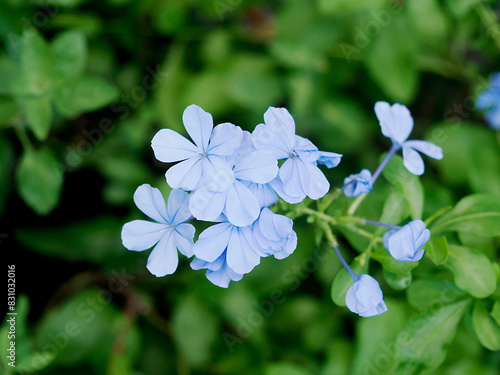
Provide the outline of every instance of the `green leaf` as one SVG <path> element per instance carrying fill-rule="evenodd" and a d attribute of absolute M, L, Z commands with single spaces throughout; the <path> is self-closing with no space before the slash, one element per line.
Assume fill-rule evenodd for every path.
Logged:
<path fill-rule="evenodd" d="M 0 96 L 0 127 L 1 129 L 1 124 L 5 123 L 15 116 L 18 112 L 19 110 L 18 106 L 13 98 L 5 96 Z"/>
<path fill-rule="evenodd" d="M 410 215 L 410 207 L 407 203 L 407 199 L 403 193 L 399 190 L 393 190 L 389 195 L 386 200 L 384 204 L 383 210 L 379 220 L 380 222 L 397 225 Z"/>
<path fill-rule="evenodd" d="M 497 281 L 493 266 L 487 256 L 476 250 L 465 247 L 450 245 L 450 250 L 448 259 L 444 264 L 452 271 L 456 285 L 473 296 L 479 298 L 483 298 L 492 294 L 496 288 Z"/>
<path fill-rule="evenodd" d="M 484 301 L 480 300 L 476 300 L 472 316 L 472 324 L 479 340 L 483 346 L 490 350 L 495 351 L 500 350 L 500 327 L 490 315 L 487 310 Z"/>
<path fill-rule="evenodd" d="M 424 200 L 424 194 L 423 187 L 418 176 L 411 174 L 404 166 L 402 157 L 395 154 L 385 168 L 383 172 L 384 177 L 405 197 L 406 202 L 405 206 L 409 209 L 412 219 L 421 219 L 423 210 Z"/>
<path fill-rule="evenodd" d="M 189 363 L 193 366 L 197 367 L 206 363 L 210 360 L 212 353 L 211 347 L 217 339 L 220 333 L 218 327 L 219 322 L 215 315 L 200 301 L 192 296 L 188 296 L 178 301 L 173 314 L 172 320 L 173 328 L 173 337 L 179 349 Z"/>
<path fill-rule="evenodd" d="M 30 206 L 38 215 L 46 215 L 55 208 L 59 201 L 63 182 L 63 172 L 60 165 L 57 160 L 49 149 L 45 148 L 40 150 L 26 150 L 21 158 L 17 172 L 17 189 L 20 195 L 29 207 Z"/>
<path fill-rule="evenodd" d="M 447 240 L 445 236 L 437 238 L 432 236 L 428 243 L 425 247 L 426 253 L 436 265 L 443 263 L 448 257 L 449 250 Z"/>
<path fill-rule="evenodd" d="M 421 310 L 432 310 L 440 307 L 468 297 L 467 293 L 458 288 L 451 281 L 436 279 L 423 279 L 414 281 L 407 291 L 408 302 L 415 308 Z"/>
<path fill-rule="evenodd" d="M 43 37 L 34 29 L 29 28 L 23 32 L 22 39 L 23 43 L 21 47 L 21 82 L 13 83 L 16 92 L 34 95 L 43 95 L 52 89 L 56 78 L 55 67 L 55 57 L 50 47 Z"/>
<path fill-rule="evenodd" d="M 389 6 L 389 1 L 385 0 L 361 0 L 357 1 L 343 0 L 320 0 L 318 5 L 321 11 L 326 14 L 341 14 L 351 12 L 371 10 L 377 9 L 381 9 Z M 389 13 L 387 10 L 385 12 Z"/>
<path fill-rule="evenodd" d="M 430 226 L 431 232 L 434 234 L 451 230 L 460 232 L 473 234 L 478 236 L 487 237 L 495 237 L 500 235 L 500 200 L 496 196 L 488 194 L 474 194 L 466 197 L 459 201 L 457 205 L 450 211 L 442 216 Z"/>
<path fill-rule="evenodd" d="M 422 44 L 426 44 L 435 47 L 441 47 L 443 42 L 445 41 L 449 33 L 451 24 L 449 20 L 441 8 L 438 0 L 410 0 L 405 3 L 405 7 L 410 21 L 413 25 L 416 32 L 415 35 L 421 40 Z"/>
<path fill-rule="evenodd" d="M 49 98 L 45 96 L 39 96 L 37 97 L 23 97 L 19 98 L 19 104 L 26 116 L 27 124 L 28 126 L 39 140 L 43 141 L 48 137 L 51 125 L 52 117 L 52 106 Z"/>
<path fill-rule="evenodd" d="M 389 286 L 396 290 L 403 290 L 407 288 L 411 285 L 412 281 L 412 274 L 410 270 L 405 273 L 395 273 L 388 271 L 384 268 L 383 275 L 385 280 Z"/>
<path fill-rule="evenodd" d="M 70 30 L 59 34 L 52 40 L 51 47 L 55 55 L 56 61 L 55 69 L 57 70 L 58 78 L 62 81 L 80 76 L 84 71 L 87 65 L 88 55 L 86 39 L 83 32 L 74 30 Z"/>
<path fill-rule="evenodd" d="M 498 301 L 494 303 L 493 308 L 491 314 L 492 317 L 499 326 L 500 326 L 500 301 Z"/>
<path fill-rule="evenodd" d="M 292 363 L 288 362 L 283 362 L 281 363 L 274 363 L 267 365 L 264 371 L 263 375 L 284 375 L 282 374 L 291 375 L 312 375 L 312 372 L 302 367 Z"/>
<path fill-rule="evenodd" d="M 414 262 L 404 261 L 399 261 L 393 258 L 387 250 L 383 247 L 379 246 L 376 250 L 372 252 L 372 258 L 381 264 L 385 270 L 395 273 L 400 274 L 404 274 L 410 271 L 419 265 L 419 261 Z"/>
<path fill-rule="evenodd" d="M 54 97 L 56 108 L 63 116 L 72 117 L 84 112 L 89 112 L 103 108 L 112 103 L 118 97 L 119 93 L 118 89 L 113 85 L 98 77 L 90 76 L 86 76 L 78 78 L 67 85 L 59 87 L 55 92 Z"/>
<path fill-rule="evenodd" d="M 351 375 L 378 374 L 382 374 L 393 373 L 394 367 L 394 357 L 396 353 L 395 341 L 399 333 L 407 320 L 404 305 L 390 299 L 385 299 L 388 309 L 385 313 L 368 319 L 359 319 L 356 323 L 355 331 L 357 343 L 355 356 L 353 361 Z M 376 367 L 380 357 L 384 357 L 384 367 L 382 371 L 377 372 Z"/>
<path fill-rule="evenodd" d="M 339 306 L 346 307 L 345 298 L 348 290 L 353 283 L 353 280 L 347 271 L 343 267 L 337 274 L 332 284 L 331 293 L 331 297 L 334 303 Z M 363 266 L 356 260 L 354 260 L 350 267 L 358 274 L 361 274 L 366 272 L 368 268 L 368 261 Z"/>
<path fill-rule="evenodd" d="M 121 314 L 110 303 L 108 297 L 112 293 L 108 290 L 92 288 L 79 293 L 73 296 L 48 312 L 41 321 L 36 332 L 38 350 L 55 352 L 56 356 L 54 362 L 60 364 L 71 365 L 83 362 L 96 350 L 109 353 L 111 347 L 110 342 L 116 330 L 116 322 L 121 318 Z"/>
<path fill-rule="evenodd" d="M 400 349 L 397 354 L 398 366 L 396 373 L 402 375 L 419 373 L 423 370 L 434 370 L 446 359 L 446 347 L 452 340 L 455 335 L 458 323 L 471 303 L 470 299 L 444 306 L 439 309 L 417 315 L 410 319 L 398 336 L 396 343 L 396 347 Z"/>
<path fill-rule="evenodd" d="M 373 79 L 389 97 L 396 101 L 406 103 L 412 100 L 417 92 L 418 80 L 418 72 L 415 65 L 415 60 L 418 49 L 415 38 L 402 15 L 392 17 L 389 23 L 384 27 L 380 27 L 380 32 L 371 40 L 367 34 L 364 34 L 369 43 L 366 51 L 364 60 L 368 70 Z"/>
<path fill-rule="evenodd" d="M 73 262 L 82 261 L 95 263 L 105 267 L 114 267 L 132 264 L 142 257 L 145 261 L 144 254 L 127 253 L 120 240 L 120 232 L 125 220 L 120 218 L 106 217 L 96 217 L 91 220 L 62 225 L 54 228 L 19 229 L 15 231 L 16 240 L 28 248 L 49 257 L 55 257 Z"/>

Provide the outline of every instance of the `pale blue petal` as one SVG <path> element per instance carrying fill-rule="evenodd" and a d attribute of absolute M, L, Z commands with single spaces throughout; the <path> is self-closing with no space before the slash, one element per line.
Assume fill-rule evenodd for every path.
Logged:
<path fill-rule="evenodd" d="M 500 129 L 500 104 L 499 102 L 498 105 L 486 112 L 485 118 L 488 124 L 492 129 L 496 130 Z M 499 101 L 500 103 L 500 93 L 499 95 Z"/>
<path fill-rule="evenodd" d="M 234 154 L 228 158 L 228 163 L 233 166 L 239 163 L 241 160 L 243 158 L 249 154 L 256 150 L 252 142 L 252 137 L 251 133 L 247 131 L 243 131 L 243 138 L 240 146 Z"/>
<path fill-rule="evenodd" d="M 196 257 L 191 261 L 190 266 L 193 270 L 195 270 L 206 269 L 207 267 L 210 263 Z"/>
<path fill-rule="evenodd" d="M 389 240 L 392 235 L 397 232 L 397 229 L 389 229 L 389 230 L 385 232 L 382 239 L 383 239 L 383 245 L 385 249 L 389 250 Z"/>
<path fill-rule="evenodd" d="M 167 182 L 171 188 L 175 189 L 194 190 L 198 184 L 201 178 L 202 174 L 202 167 L 201 158 L 198 156 L 186 160 L 175 165 L 169 168 L 166 173 L 166 178 Z"/>
<path fill-rule="evenodd" d="M 208 262 L 213 262 L 226 250 L 232 230 L 231 224 L 226 222 L 214 225 L 204 230 L 200 235 L 193 247 L 193 252 L 196 257 Z"/>
<path fill-rule="evenodd" d="M 304 192 L 312 199 L 315 200 L 321 198 L 327 194 L 331 186 L 321 170 L 315 165 L 310 163 L 304 163 L 299 161 L 302 165 L 300 168 L 304 170 L 304 173 L 301 169 L 300 175 Z"/>
<path fill-rule="evenodd" d="M 225 265 L 216 271 L 212 271 L 208 270 L 206 274 L 207 279 L 213 283 L 213 284 L 226 289 L 231 281 L 240 281 L 244 275 L 234 272 L 227 264 L 223 264 Z"/>
<path fill-rule="evenodd" d="M 293 196 L 286 194 L 283 188 L 283 183 L 279 177 L 271 181 L 269 184 L 279 196 L 280 197 L 286 202 L 292 204 L 296 204 L 302 202 L 306 195 L 300 187 L 300 191 L 302 193 L 298 196 Z"/>
<path fill-rule="evenodd" d="M 259 184 L 247 181 L 242 181 L 243 184 L 248 187 L 251 192 L 257 199 L 261 208 L 268 207 L 277 202 L 279 198 L 277 194 L 270 184 Z"/>
<path fill-rule="evenodd" d="M 301 172 L 304 173 L 308 173 L 304 168 L 300 169 L 304 164 L 297 158 L 291 158 L 286 160 L 279 170 L 279 177 L 283 184 L 283 189 L 286 195 L 293 197 L 299 197 L 307 195 L 307 194 L 302 183 L 302 177 L 306 179 L 306 176 L 301 176 Z"/>
<path fill-rule="evenodd" d="M 283 246 L 282 250 L 273 254 L 276 259 L 280 260 L 284 259 L 290 255 L 294 252 L 297 246 L 297 236 L 293 229 L 287 238 L 284 246 Z"/>
<path fill-rule="evenodd" d="M 145 214 L 149 217 L 161 223 L 170 223 L 169 217 L 166 210 L 165 201 L 160 191 L 156 188 L 151 187 L 149 184 L 143 184 L 137 188 L 133 196 L 134 202 L 139 209 Z"/>
<path fill-rule="evenodd" d="M 279 129 L 273 128 L 269 126 L 262 124 L 257 125 L 252 134 L 252 142 L 255 148 L 262 150 L 267 150 L 271 151 L 276 159 L 283 159 L 288 158 L 291 152 L 292 152 L 292 148 L 289 148 L 284 138 L 280 136 Z"/>
<path fill-rule="evenodd" d="M 189 204 L 190 211 L 196 219 L 206 221 L 215 221 L 221 214 L 226 203 L 227 192 L 212 192 L 204 187 L 192 194 Z"/>
<path fill-rule="evenodd" d="M 363 313 L 358 314 L 362 317 L 370 317 L 379 315 L 388 310 L 384 301 L 381 301 L 378 305 L 371 309 Z"/>
<path fill-rule="evenodd" d="M 153 138 L 151 143 L 156 159 L 162 162 L 175 162 L 187 159 L 195 156 L 199 151 L 195 145 L 176 132 L 170 129 L 160 129 Z"/>
<path fill-rule="evenodd" d="M 479 95 L 476 100 L 476 107 L 481 110 L 485 110 L 493 107 L 497 105 L 499 100 L 500 94 L 499 90 L 494 90 L 488 89 Z"/>
<path fill-rule="evenodd" d="M 189 209 L 189 194 L 184 191 L 180 189 L 173 189 L 170 193 L 168 200 L 167 210 L 168 214 L 169 222 L 175 225 L 182 223 L 186 221 L 192 217 L 191 213 Z"/>
<path fill-rule="evenodd" d="M 386 102 L 377 102 L 375 105 L 375 112 L 380 124 L 383 135 L 391 139 L 396 144 L 401 144 L 406 141 L 413 129 L 414 123 L 410 112 L 406 106 L 397 103 L 391 106 Z"/>
<path fill-rule="evenodd" d="M 439 160 L 443 159 L 443 152 L 442 148 L 430 142 L 421 140 L 414 140 L 410 141 L 406 141 L 402 147 L 409 147 L 426 155 L 432 158 Z"/>
<path fill-rule="evenodd" d="M 265 112 L 264 117 L 265 124 L 273 129 L 273 132 L 278 136 L 275 138 L 281 138 L 286 145 L 286 149 L 290 151 L 294 149 L 296 140 L 295 135 L 295 123 L 293 118 L 287 109 L 283 108 L 269 107 L 267 111 Z"/>
<path fill-rule="evenodd" d="M 319 151 L 319 158 L 317 159 L 317 163 L 320 164 L 324 165 L 328 168 L 333 168 L 337 166 L 340 162 L 343 155 L 341 154 L 330 152 Z"/>
<path fill-rule="evenodd" d="M 232 231 L 227 249 L 227 263 L 230 268 L 237 273 L 241 274 L 245 274 L 251 271 L 254 267 L 260 263 L 260 257 L 253 249 L 257 245 L 248 242 L 246 236 L 243 235 L 238 228 L 234 228 Z"/>
<path fill-rule="evenodd" d="M 148 258 L 147 265 L 147 269 L 154 275 L 158 277 L 162 277 L 166 275 L 174 273 L 178 265 L 178 254 L 174 239 L 172 235 L 172 230 L 169 233 L 162 237 L 162 238 L 155 247 Z"/>
<path fill-rule="evenodd" d="M 245 185 L 236 180 L 232 187 L 227 190 L 227 197 L 225 209 L 225 213 L 229 221 L 236 226 L 246 226 L 251 224 L 258 218 L 260 211 L 260 206 L 258 200 Z"/>
<path fill-rule="evenodd" d="M 184 255 L 189 258 L 193 255 L 193 250 L 192 250 L 194 242 L 193 242 L 195 231 L 194 225 L 189 224 L 180 224 L 175 227 L 174 236 L 176 246 L 179 251 Z"/>
<path fill-rule="evenodd" d="M 206 153 L 208 149 L 208 145 L 211 135 L 213 127 L 213 119 L 210 113 L 204 111 L 203 109 L 196 105 L 189 105 L 184 111 L 182 118 L 184 126 L 188 133 L 200 150 Z"/>
<path fill-rule="evenodd" d="M 415 175 L 421 175 L 424 173 L 425 169 L 423 160 L 419 153 L 413 149 L 409 147 L 403 147 L 403 157 L 404 165 L 408 170 L 410 172 Z"/>
<path fill-rule="evenodd" d="M 295 138 L 295 143 L 294 152 L 299 156 L 302 161 L 312 163 L 316 162 L 320 155 L 317 148 L 309 139 L 296 135 Z"/>
<path fill-rule="evenodd" d="M 268 183 L 278 175 L 278 164 L 276 159 L 270 151 L 260 150 L 256 151 L 252 152 L 241 159 L 235 166 L 233 170 L 236 179 L 250 181 L 256 183 Z"/>
<path fill-rule="evenodd" d="M 412 232 L 409 226 L 405 225 L 391 236 L 388 241 L 388 250 L 393 258 L 400 261 L 410 261 L 415 252 L 414 244 L 414 240 Z"/>
<path fill-rule="evenodd" d="M 135 220 L 125 224 L 122 229 L 121 235 L 122 243 L 126 249 L 136 251 L 142 251 L 150 248 L 156 244 L 165 234 L 170 228 L 168 225 L 141 220 Z"/>
<path fill-rule="evenodd" d="M 228 156 L 232 155 L 239 147 L 242 141 L 243 134 L 242 133 L 242 129 L 230 123 L 224 123 L 216 126 L 213 130 L 208 149 L 207 153 L 211 155 Z"/>
<path fill-rule="evenodd" d="M 214 155 L 211 155 L 203 159 L 202 165 L 203 173 L 203 178 L 205 186 L 208 190 L 216 192 L 222 192 L 227 190 L 233 183 L 235 179 L 234 173 L 231 165 L 227 162 L 226 158 Z"/>
<path fill-rule="evenodd" d="M 368 193 L 372 190 L 373 186 L 370 182 L 372 177 L 371 173 L 368 169 L 364 169 L 358 174 L 354 174 L 349 176 L 344 179 L 344 184 L 342 188 L 346 196 L 351 198 L 356 197 L 364 193 Z"/>
<path fill-rule="evenodd" d="M 264 207 L 261 212 L 258 222 L 259 227 L 261 232 L 265 238 L 269 241 L 281 241 L 287 238 L 290 233 L 291 233 L 293 225 L 293 221 L 285 216 L 276 214 L 269 209 Z"/>
<path fill-rule="evenodd" d="M 383 307 L 383 295 L 378 282 L 370 276 L 362 273 L 347 291 L 345 302 L 349 310 L 362 316 L 365 317 L 377 315 L 385 311 Z"/>

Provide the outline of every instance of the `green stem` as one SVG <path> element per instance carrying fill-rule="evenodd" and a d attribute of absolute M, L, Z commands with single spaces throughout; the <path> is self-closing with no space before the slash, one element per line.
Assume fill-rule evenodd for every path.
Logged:
<path fill-rule="evenodd" d="M 443 214 L 453 208 L 451 207 L 453 206 L 445 206 L 447 207 L 443 207 L 437 211 L 432 215 L 428 218 L 424 222 L 427 228 L 429 225 L 429 224 L 436 220 L 439 216 L 443 215 Z"/>
<path fill-rule="evenodd" d="M 352 216 L 355 212 L 367 195 L 367 193 L 363 194 L 362 194 L 357 197 L 350 206 L 347 213 L 350 216 Z"/>
<path fill-rule="evenodd" d="M 25 151 L 29 151 L 33 150 L 33 146 L 24 128 L 20 124 L 14 127 L 14 128 L 19 139 Z"/>

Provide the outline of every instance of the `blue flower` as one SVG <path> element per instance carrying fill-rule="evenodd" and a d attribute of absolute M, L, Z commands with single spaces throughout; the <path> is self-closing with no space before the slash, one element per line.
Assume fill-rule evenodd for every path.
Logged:
<path fill-rule="evenodd" d="M 343 188 L 344 194 L 348 197 L 356 197 L 364 193 L 368 193 L 372 190 L 373 186 L 370 181 L 371 181 L 372 176 L 371 172 L 367 169 L 362 169 L 360 173 L 351 175 L 345 178 Z"/>
<path fill-rule="evenodd" d="M 275 214 L 268 208 L 263 208 L 258 219 L 257 219 L 253 225 L 253 236 L 256 246 L 257 244 L 256 252 L 264 257 L 272 255 L 277 259 L 283 259 L 289 256 L 296 249 L 297 243 L 297 236 L 293 229 L 293 221 L 286 216 Z"/>
<path fill-rule="evenodd" d="M 228 158 L 228 162 L 233 168 L 223 173 L 218 173 L 216 179 L 223 188 L 215 189 L 210 189 L 210 186 L 204 186 L 198 189 L 193 195 L 190 202 L 190 210 L 197 219 L 207 221 L 213 221 L 223 213 L 227 216 L 228 221 L 232 224 L 243 227 L 252 224 L 258 217 L 263 203 L 267 203 L 268 197 L 259 197 L 254 194 L 256 186 L 249 186 L 249 183 L 266 184 L 276 177 L 278 170 L 277 160 L 270 151 L 262 150 L 254 150 L 250 142 L 245 141 L 242 148 L 234 155 Z"/>
<path fill-rule="evenodd" d="M 176 132 L 170 129 L 163 129 L 157 132 L 152 141 L 152 147 L 156 158 L 160 161 L 168 163 L 181 162 L 167 169 L 166 176 L 168 184 L 173 188 L 180 188 L 186 190 L 196 190 L 202 178 L 205 185 L 211 185 L 213 189 L 224 188 L 213 181 L 213 176 L 223 173 L 229 174 L 230 167 L 226 161 L 226 157 L 232 155 L 240 145 L 242 138 L 242 129 L 230 123 L 220 124 L 214 128 L 212 116 L 196 105 L 189 105 L 183 113 L 183 123 L 194 144 Z"/>
<path fill-rule="evenodd" d="M 366 274 L 360 274 L 354 281 L 350 288 L 348 289 L 345 302 L 349 310 L 363 317 L 367 317 L 376 316 L 388 310 L 383 300 L 383 295 L 378 282 L 372 277 Z"/>
<path fill-rule="evenodd" d="M 123 245 L 129 250 L 136 251 L 142 251 L 155 246 L 148 259 L 147 268 L 153 274 L 159 277 L 174 273 L 178 264 L 178 256 L 177 249 L 184 255 L 190 258 L 193 254 L 193 241 L 195 229 L 192 225 L 185 222 L 192 217 L 188 207 L 189 195 L 181 190 L 172 190 L 168 199 L 168 209 L 165 205 L 165 202 L 159 190 L 147 184 L 140 185 L 134 194 L 134 202 L 141 211 L 156 222 L 137 220 L 126 223 L 122 229 L 121 236 Z"/>
<path fill-rule="evenodd" d="M 386 232 L 383 237 L 384 246 L 395 259 L 401 261 L 417 261 L 422 258 L 425 250 L 421 248 L 430 240 L 430 231 L 426 228 L 425 223 L 421 220 L 417 219 L 410 222 L 399 229 L 392 229 Z"/>
<path fill-rule="evenodd" d="M 261 124 L 256 127 L 252 135 L 253 144 L 258 149 L 270 150 L 277 159 L 286 159 L 279 171 L 278 177 L 281 183 L 273 182 L 280 186 L 276 187 L 271 183 L 276 192 L 286 201 L 290 203 L 296 203 L 301 201 L 307 196 L 313 199 L 318 199 L 324 196 L 328 191 L 330 186 L 328 181 L 317 166 L 318 163 L 323 164 L 330 168 L 339 164 L 342 155 L 334 153 L 320 152 L 316 146 L 308 139 L 295 135 L 295 122 L 289 112 L 284 108 L 269 107 L 264 115 L 265 125 Z M 284 195 L 280 194 L 282 188 Z"/>
<path fill-rule="evenodd" d="M 407 140 L 413 128 L 414 122 L 409 110 L 406 106 L 396 103 L 391 106 L 386 102 L 377 102 L 375 105 L 375 112 L 381 127 L 383 135 L 391 139 L 394 145 L 403 149 L 403 158 L 405 167 L 412 173 L 416 175 L 422 175 L 425 169 L 423 160 L 419 153 L 423 153 L 432 158 L 439 160 L 443 158 L 443 152 L 441 148 L 430 142 L 420 140 L 408 141 Z"/>
<path fill-rule="evenodd" d="M 496 73 L 492 75 L 490 86 L 482 93 L 478 97 L 476 101 L 476 107 L 481 110 L 486 110 L 485 117 L 486 121 L 491 128 L 496 130 L 500 129 L 500 73 Z"/>
<path fill-rule="evenodd" d="M 226 288 L 230 280 L 242 279 L 240 276 L 249 272 L 260 263 L 260 255 L 256 252 L 257 246 L 253 238 L 253 230 L 249 227 L 237 227 L 226 220 L 208 228 L 201 233 L 197 241 L 193 247 L 193 251 L 196 257 L 193 261 L 191 266 L 195 269 L 207 268 L 207 277 L 215 284 Z"/>

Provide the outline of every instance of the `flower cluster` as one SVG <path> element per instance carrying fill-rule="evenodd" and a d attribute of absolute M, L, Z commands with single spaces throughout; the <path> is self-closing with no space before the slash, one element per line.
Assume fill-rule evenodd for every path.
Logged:
<path fill-rule="evenodd" d="M 295 122 L 287 109 L 270 107 L 264 115 L 264 124 L 257 125 L 252 134 L 230 123 L 225 123 L 214 126 L 212 116 L 196 105 L 191 105 L 183 112 L 183 122 L 192 142 L 171 129 L 162 129 L 153 137 L 152 146 L 156 159 L 166 163 L 177 163 L 166 171 L 166 181 L 172 189 L 166 206 L 159 190 L 147 185 L 140 186 L 134 195 L 134 200 L 138 208 L 158 223 L 136 220 L 125 224 L 122 230 L 122 242 L 128 250 L 141 251 L 155 246 L 148 259 L 147 267 L 155 276 L 163 276 L 175 272 L 178 262 L 177 250 L 187 257 L 195 256 L 190 265 L 195 270 L 206 269 L 206 277 L 216 285 L 226 288 L 231 281 L 237 281 L 259 264 L 261 257 L 273 256 L 277 259 L 283 259 L 295 250 L 297 243 L 292 220 L 285 216 L 276 214 L 268 208 L 280 198 L 290 203 L 299 203 L 306 197 L 317 200 L 329 192 L 330 184 L 317 165 L 322 164 L 329 168 L 337 166 L 342 158 L 340 154 L 320 151 L 311 141 L 295 134 Z M 194 243 L 195 228 L 187 222 L 194 219 L 216 223 L 199 234 L 198 240 Z M 279 168 L 278 160 L 284 160 Z"/>
<path fill-rule="evenodd" d="M 400 149 L 402 150 L 404 164 L 408 171 L 416 175 L 422 175 L 425 169 L 423 160 L 419 153 L 422 153 L 432 158 L 440 160 L 443 156 L 442 148 L 428 141 L 416 140 L 407 140 L 413 129 L 414 123 L 413 119 L 407 107 L 398 103 L 391 105 L 386 102 L 377 102 L 375 105 L 375 112 L 380 124 L 383 135 L 392 140 L 392 146 L 384 159 L 373 175 L 368 169 L 363 169 L 360 173 L 351 175 L 344 180 L 343 190 L 345 195 L 349 197 L 355 197 L 371 191 L 376 180 L 393 155 Z"/>

